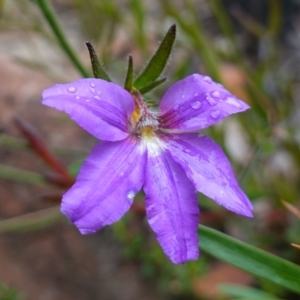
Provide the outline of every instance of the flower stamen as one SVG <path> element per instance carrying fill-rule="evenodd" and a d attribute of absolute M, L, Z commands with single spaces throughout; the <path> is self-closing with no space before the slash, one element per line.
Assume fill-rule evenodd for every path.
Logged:
<path fill-rule="evenodd" d="M 135 103 L 135 108 L 133 113 L 129 121 L 131 130 L 131 132 L 139 137 L 151 137 L 155 136 L 155 133 L 158 129 L 159 123 L 157 118 L 153 112 L 149 110 L 149 109 L 144 101 L 143 102 L 142 95 L 137 91 L 131 94 L 133 98 Z"/>

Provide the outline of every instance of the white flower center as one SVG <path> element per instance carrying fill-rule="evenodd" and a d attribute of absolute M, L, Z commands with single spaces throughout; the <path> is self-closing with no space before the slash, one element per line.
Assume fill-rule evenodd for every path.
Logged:
<path fill-rule="evenodd" d="M 136 136 L 140 143 L 142 152 L 146 149 L 148 150 L 148 154 L 152 156 L 156 156 L 160 154 L 164 147 L 164 143 L 160 137 L 158 136 L 157 132 L 159 128 L 159 122 L 156 114 L 149 109 L 146 104 L 142 99 L 141 95 L 137 93 L 133 93 L 132 95 L 135 102 L 135 109 L 129 121 L 130 131 L 132 135 Z"/>
<path fill-rule="evenodd" d="M 161 155 L 165 147 L 165 144 L 163 140 L 156 135 L 150 137 L 146 136 L 143 136 L 141 139 L 141 146 L 143 150 L 146 149 L 147 149 L 149 155 L 153 157 Z"/>

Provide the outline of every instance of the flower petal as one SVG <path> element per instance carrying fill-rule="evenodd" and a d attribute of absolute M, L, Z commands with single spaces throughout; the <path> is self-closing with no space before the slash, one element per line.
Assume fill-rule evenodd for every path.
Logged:
<path fill-rule="evenodd" d="M 97 145 L 83 164 L 81 168 L 75 184 L 63 197 L 61 211 L 67 215 L 83 234 L 92 233 L 107 225 L 117 221 L 127 212 L 131 205 L 135 194 L 141 189 L 144 181 L 144 171 L 146 160 L 145 150 L 143 150 L 130 138 L 123 141 L 113 142 L 103 142 Z"/>
<path fill-rule="evenodd" d="M 196 260 L 199 256 L 197 230 L 199 211 L 195 190 L 193 184 L 186 176 L 181 166 L 174 161 L 168 152 L 164 152 L 160 155 L 156 155 L 157 153 L 156 149 L 148 150 L 148 157 L 147 166 L 144 189 L 146 196 L 146 210 L 149 223 L 156 235 L 158 240 L 166 255 L 175 263 L 183 263 L 189 260 Z"/>
<path fill-rule="evenodd" d="M 58 84 L 48 89 L 43 92 L 43 104 L 68 113 L 72 119 L 91 134 L 100 139 L 104 140 L 113 141 L 125 139 L 128 135 L 127 120 L 132 114 L 134 109 L 134 102 L 130 94 L 121 87 L 113 83 L 98 79 L 81 79 L 68 84 Z"/>
<path fill-rule="evenodd" d="M 252 217 L 252 204 L 240 188 L 235 178 L 233 171 L 229 162 L 222 150 L 216 143 L 206 136 L 199 136 L 195 133 L 172 135 L 169 135 L 168 148 L 174 160 L 178 162 L 185 170 L 188 177 L 191 179 L 198 191 L 213 199 L 220 205 L 238 214 L 250 217 Z"/>
<path fill-rule="evenodd" d="M 208 127 L 218 122 L 229 115 L 243 111 L 249 108 L 248 105 L 234 96 L 221 85 L 212 81 L 210 77 L 197 74 L 193 74 L 178 82 L 171 86 L 164 95 L 160 103 L 160 112 L 163 128 L 175 130 L 183 132 L 185 131 L 198 130 Z"/>

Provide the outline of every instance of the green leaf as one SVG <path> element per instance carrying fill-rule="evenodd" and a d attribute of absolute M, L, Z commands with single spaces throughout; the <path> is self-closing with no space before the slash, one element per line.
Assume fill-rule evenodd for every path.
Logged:
<path fill-rule="evenodd" d="M 24 299 L 22 295 L 20 294 L 19 294 L 18 290 L 12 287 L 10 287 L 2 283 L 0 283 L 0 300 L 19 300 Z"/>
<path fill-rule="evenodd" d="M 131 55 L 130 54 L 128 62 L 128 66 L 127 73 L 124 86 L 125 89 L 130 92 L 132 88 L 133 84 L 133 60 Z"/>
<path fill-rule="evenodd" d="M 235 298 L 239 298 L 257 300 L 281 300 L 268 293 L 257 289 L 239 285 L 225 284 L 223 284 L 218 286 L 218 288 L 222 293 L 230 296 Z"/>
<path fill-rule="evenodd" d="M 134 38 L 137 43 L 138 46 L 143 53 L 146 53 L 147 49 L 147 37 L 145 34 L 145 23 L 147 16 L 147 12 L 146 14 L 145 9 L 143 1 L 137 0 L 130 0 L 129 2 L 130 8 L 129 8 L 132 14 L 132 19 L 135 24 L 134 24 L 132 29 L 134 32 Z"/>
<path fill-rule="evenodd" d="M 48 0 L 36 0 L 35 3 L 37 4 L 41 11 L 45 19 L 48 23 L 52 31 L 56 37 L 62 50 L 63 50 L 73 64 L 81 74 L 84 77 L 90 77 L 88 72 L 87 72 L 77 56 L 73 49 L 68 42 L 64 33 L 60 26 L 56 15 L 51 5 Z"/>
<path fill-rule="evenodd" d="M 84 162 L 85 158 L 80 158 L 82 159 L 79 159 L 74 162 L 69 166 L 68 167 L 68 172 L 71 176 L 76 177 L 83 162 Z"/>
<path fill-rule="evenodd" d="M 30 184 L 38 186 L 45 186 L 49 183 L 45 180 L 45 177 L 37 173 L 30 171 L 24 170 L 17 168 L 0 164 L 0 178 L 7 179 L 5 180 L 10 180 L 26 184 Z"/>
<path fill-rule="evenodd" d="M 99 78 L 110 82 L 112 81 L 107 74 L 101 64 L 93 47 L 90 42 L 87 42 L 85 43 L 88 49 L 91 61 L 93 73 L 95 78 Z"/>
<path fill-rule="evenodd" d="M 139 90 L 141 94 L 144 94 L 148 92 L 158 86 L 164 82 L 165 82 L 166 78 L 166 77 L 163 78 L 153 82 L 148 85 L 147 85 Z"/>
<path fill-rule="evenodd" d="M 175 40 L 176 34 L 176 26 L 175 24 L 170 27 L 167 33 L 156 52 L 151 59 L 143 71 L 134 82 L 134 86 L 136 89 L 140 89 L 152 83 L 161 75 L 170 56 L 173 45 Z"/>
<path fill-rule="evenodd" d="M 204 251 L 217 258 L 256 276 L 267 280 L 300 294 L 300 268 L 299 266 L 281 258 L 262 250 L 247 244 L 210 228 L 200 225 L 199 228 L 200 244 L 200 248 Z"/>
<path fill-rule="evenodd" d="M 52 208 L 45 209 L 15 217 L 8 219 L 0 220 L 0 232 L 19 232 L 35 230 L 43 229 L 50 226 L 58 221 L 62 216 L 61 211 L 60 213 L 59 207 L 50 207 Z"/>

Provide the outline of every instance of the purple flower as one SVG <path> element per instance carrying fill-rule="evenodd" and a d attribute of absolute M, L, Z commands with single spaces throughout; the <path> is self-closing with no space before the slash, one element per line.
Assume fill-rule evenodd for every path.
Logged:
<path fill-rule="evenodd" d="M 59 84 L 43 92 L 43 104 L 65 112 L 82 127 L 97 138 L 102 140 L 92 151 L 81 167 L 75 184 L 63 197 L 61 210 L 78 228 L 82 234 L 89 234 L 117 221 L 128 211 L 137 192 L 143 188 L 146 195 L 145 203 L 148 221 L 166 255 L 175 263 L 183 263 L 188 260 L 195 260 L 199 256 L 197 229 L 199 213 L 196 190 L 215 200 L 219 204 L 238 214 L 251 217 L 252 205 L 238 185 L 229 162 L 219 146 L 206 136 L 199 135 L 198 131 L 216 123 L 228 116 L 249 109 L 247 105 L 228 92 L 223 86 L 212 81 L 210 77 L 194 74 L 176 83 L 167 90 L 160 103 L 159 110 L 155 112 L 148 108 L 138 92 L 130 93 L 118 85 L 99 79 L 81 79 L 69 84 Z"/>

